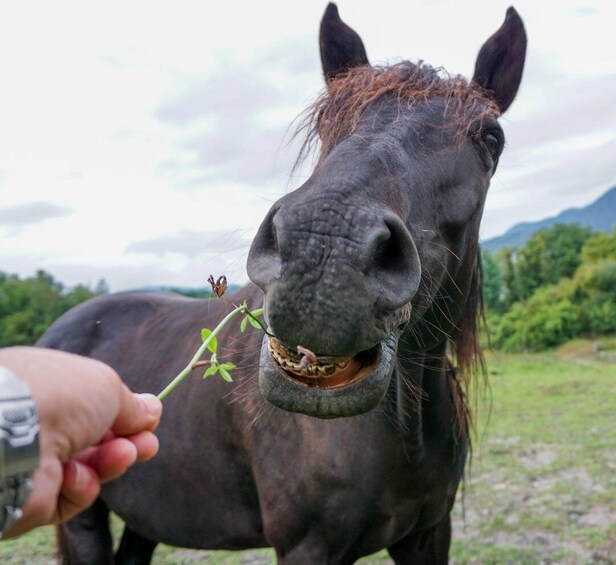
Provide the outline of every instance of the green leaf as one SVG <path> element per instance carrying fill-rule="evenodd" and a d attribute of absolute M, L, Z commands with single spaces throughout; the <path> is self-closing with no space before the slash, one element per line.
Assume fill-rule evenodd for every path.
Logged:
<path fill-rule="evenodd" d="M 214 336 L 208 344 L 207 349 L 211 351 L 212 353 L 216 353 L 217 347 L 217 338 Z M 203 343 L 212 335 L 212 330 L 204 327 L 201 331 L 201 336 Z"/>
<path fill-rule="evenodd" d="M 263 329 L 262 325 L 256 320 L 252 318 L 248 318 L 250 324 L 255 328 L 261 330 Z"/>
<path fill-rule="evenodd" d="M 220 374 L 223 379 L 229 382 L 233 382 L 233 380 L 231 376 L 228 371 L 220 366 Z"/>
<path fill-rule="evenodd" d="M 210 376 L 215 374 L 219 370 L 219 366 L 217 365 L 212 365 L 204 372 L 203 377 L 204 379 Z"/>
<path fill-rule="evenodd" d="M 232 363 L 223 363 L 219 365 L 219 366 L 221 370 L 223 369 L 228 371 L 232 370 L 236 368 L 236 365 Z"/>
<path fill-rule="evenodd" d="M 249 319 L 248 316 L 245 316 L 242 320 L 240 325 L 240 329 L 242 333 L 244 333 L 246 329 L 248 320 Z"/>
<path fill-rule="evenodd" d="M 264 309 L 265 308 L 259 308 L 250 312 L 252 316 L 256 318 L 260 316 L 263 313 Z"/>

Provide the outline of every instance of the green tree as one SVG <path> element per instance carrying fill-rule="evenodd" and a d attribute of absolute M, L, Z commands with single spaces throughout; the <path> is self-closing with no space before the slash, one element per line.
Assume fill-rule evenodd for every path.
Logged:
<path fill-rule="evenodd" d="M 486 249 L 482 249 L 482 285 L 485 305 L 491 312 L 502 313 L 504 307 L 503 302 L 503 279 L 501 273 L 499 264 L 492 253 Z"/>
<path fill-rule="evenodd" d="M 590 228 L 575 224 L 557 224 L 552 227 L 540 230 L 534 234 L 524 247 L 519 251 L 515 265 L 520 299 L 529 298 L 538 287 L 557 283 L 562 277 L 571 277 L 581 263 L 581 250 L 584 244 L 591 236 L 592 232 Z"/>
<path fill-rule="evenodd" d="M 51 275 L 43 270 L 38 270 L 34 276 L 23 279 L 16 275 L 0 273 L 0 346 L 33 344 L 54 320 L 69 309 L 97 293 L 85 286 L 79 285 L 71 289 L 67 289 Z M 103 287 L 103 280 L 96 289 Z"/>
<path fill-rule="evenodd" d="M 583 262 L 577 269 L 572 277 L 562 277 L 557 284 L 540 286 L 527 300 L 517 302 L 500 318 L 490 317 L 492 344 L 499 348 L 510 351 L 535 351 L 558 345 L 568 340 L 581 335 L 592 336 L 608 334 L 616 332 L 616 251 L 609 246 L 598 246 L 598 242 L 606 242 L 605 238 L 599 238 L 592 245 L 592 249 L 603 249 L 602 253 L 593 253 L 592 257 L 608 256 L 601 259 Z"/>
<path fill-rule="evenodd" d="M 499 264 L 502 282 L 501 307 L 502 311 L 507 311 L 515 302 L 519 301 L 521 297 L 517 272 L 516 267 L 516 248 L 505 247 L 498 251 L 495 258 Z"/>
<path fill-rule="evenodd" d="M 576 285 L 576 293 L 580 306 L 580 311 L 579 315 L 583 331 L 588 334 L 597 335 L 616 332 L 616 251 L 611 257 L 592 263 L 584 263 L 575 274 L 574 281 Z"/>
<path fill-rule="evenodd" d="M 616 258 L 616 228 L 610 234 L 602 232 L 598 232 L 592 235 L 584 244 L 581 250 L 580 255 L 582 262 L 587 263 L 609 258 Z"/>

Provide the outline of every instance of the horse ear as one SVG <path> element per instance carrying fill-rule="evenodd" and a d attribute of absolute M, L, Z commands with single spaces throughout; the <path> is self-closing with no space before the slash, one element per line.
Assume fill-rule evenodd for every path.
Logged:
<path fill-rule="evenodd" d="M 365 48 L 359 35 L 340 19 L 337 6 L 333 3 L 329 3 L 321 20 L 319 41 L 322 66 L 326 81 L 331 79 L 350 68 L 368 64 L 368 60 Z"/>
<path fill-rule="evenodd" d="M 524 65 L 527 41 L 524 25 L 519 15 L 513 7 L 509 7 L 502 25 L 483 45 L 477 57 L 473 81 L 480 86 L 491 93 L 502 113 L 506 111 L 513 101 L 517 92 L 521 79 Z"/>

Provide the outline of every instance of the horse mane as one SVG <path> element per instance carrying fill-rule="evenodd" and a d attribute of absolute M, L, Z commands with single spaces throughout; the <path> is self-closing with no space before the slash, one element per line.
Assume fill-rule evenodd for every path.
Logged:
<path fill-rule="evenodd" d="M 480 330 L 485 318 L 483 295 L 481 254 L 478 248 L 477 251 L 468 296 L 456 329 L 450 340 L 451 348 L 455 362 L 455 368 L 451 375 L 455 382 L 451 389 L 456 416 L 456 421 L 459 433 L 469 440 L 471 431 L 476 433 L 474 415 L 477 411 L 478 399 L 487 386 L 487 374 L 484 357 L 480 341 Z"/>
<path fill-rule="evenodd" d="M 496 104 L 481 87 L 459 75 L 449 75 L 444 69 L 432 67 L 420 61 L 416 64 L 409 61 L 404 61 L 388 66 L 375 66 L 365 65 L 352 68 L 328 81 L 327 87 L 314 103 L 303 112 L 295 137 L 304 131 L 305 137 L 296 163 L 296 167 L 319 144 L 318 164 L 327 155 L 341 135 L 350 135 L 356 130 L 365 111 L 377 100 L 387 96 L 397 99 L 400 108 L 412 111 L 419 102 L 438 97 L 444 101 L 443 117 L 449 119 L 457 128 L 457 135 L 463 136 L 467 134 L 471 125 L 489 116 L 498 117 L 500 112 Z M 480 135 L 480 126 L 472 135 Z"/>

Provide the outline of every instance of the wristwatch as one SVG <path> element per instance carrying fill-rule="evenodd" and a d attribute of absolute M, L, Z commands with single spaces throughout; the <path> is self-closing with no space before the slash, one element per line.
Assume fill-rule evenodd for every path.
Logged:
<path fill-rule="evenodd" d="M 39 463 L 39 422 L 35 404 L 27 384 L 7 368 L 0 366 L 0 536 L 21 517 L 23 507 L 32 489 L 32 476 Z"/>

